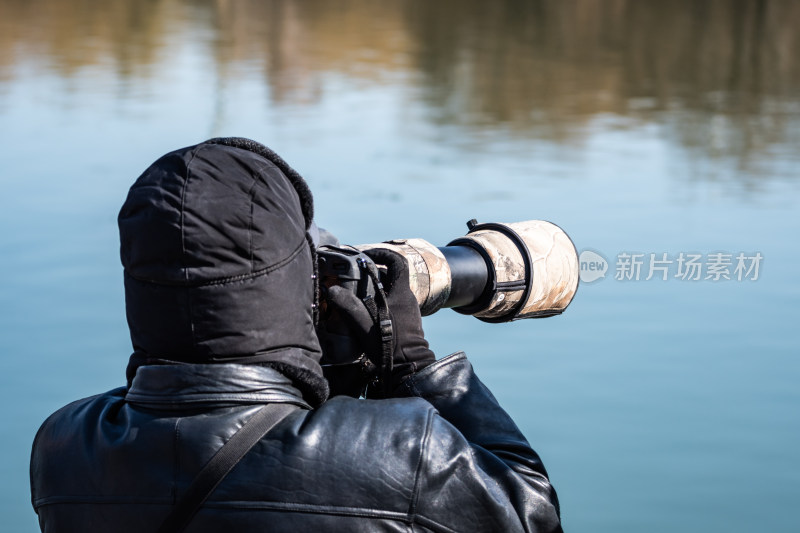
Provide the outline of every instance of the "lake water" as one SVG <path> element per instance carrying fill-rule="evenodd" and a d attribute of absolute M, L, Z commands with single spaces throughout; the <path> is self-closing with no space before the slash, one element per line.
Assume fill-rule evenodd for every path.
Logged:
<path fill-rule="evenodd" d="M 247 136 L 269 145 L 306 177 L 316 197 L 318 223 L 351 244 L 418 236 L 440 245 L 466 232 L 464 221 L 552 220 L 568 232 L 579 250 L 594 250 L 609 263 L 605 277 L 583 285 L 562 317 L 492 325 L 445 310 L 425 320 L 426 335 L 439 356 L 464 348 L 478 371 L 542 456 L 560 496 L 566 531 L 603 532 L 799 531 L 796 503 L 800 495 L 800 274 L 800 154 L 800 3 L 768 1 L 455 2 L 190 0 L 117 1 L 0 0 L 0 402 L 3 416 L 0 503 L 4 531 L 38 531 L 29 499 L 28 460 L 34 432 L 47 415 L 69 401 L 122 385 L 129 350 L 115 216 L 132 182 L 152 161 L 167 151 L 219 135 Z M 678 262 L 682 254 L 700 266 L 699 279 Z"/>

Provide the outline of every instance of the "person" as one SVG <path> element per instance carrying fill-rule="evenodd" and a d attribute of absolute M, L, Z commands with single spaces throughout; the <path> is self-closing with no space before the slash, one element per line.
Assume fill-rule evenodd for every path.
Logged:
<path fill-rule="evenodd" d="M 331 397 L 320 363 L 323 357 L 316 332 L 320 297 L 343 315 L 359 345 L 373 357 L 381 340 L 364 304 L 338 287 L 320 289 L 316 274 L 316 244 L 312 196 L 304 180 L 275 153 L 252 140 L 220 137 L 166 154 L 149 167 L 134 183 L 118 216 L 127 316 L 133 346 L 125 386 L 69 404 L 47 418 L 34 439 L 30 469 L 32 500 L 42 532 L 108 532 L 189 531 L 354 532 L 393 531 L 482 532 L 561 532 L 558 500 L 541 460 L 460 352 L 436 361 L 424 337 L 419 310 L 408 286 L 408 269 L 397 256 L 373 252 L 373 259 L 388 266 L 383 281 L 393 332 L 389 355 L 394 363 L 388 381 L 367 400 L 342 394 Z M 228 459 L 227 472 L 211 474 L 210 488 L 195 491 L 197 481 L 261 413 L 270 419 L 236 461 Z M 196 492 L 204 497 L 176 522 L 177 509 Z"/>

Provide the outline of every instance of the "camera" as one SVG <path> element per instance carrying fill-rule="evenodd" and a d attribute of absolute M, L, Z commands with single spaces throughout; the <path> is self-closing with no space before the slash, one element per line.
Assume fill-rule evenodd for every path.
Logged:
<path fill-rule="evenodd" d="M 380 243 L 351 246 L 324 244 L 318 248 L 318 275 L 322 286 L 339 285 L 353 292 L 360 299 L 376 296 L 376 265 L 362 251 L 377 248 L 386 248 L 403 256 L 409 264 L 409 284 L 424 317 L 444 308 L 451 308 L 456 312 L 473 316 L 485 322 L 498 323 L 529 318 L 542 318 L 561 314 L 574 298 L 579 282 L 579 263 L 577 250 L 568 235 L 558 226 L 548 221 L 534 220 L 511 223 L 478 223 L 474 219 L 467 222 L 468 233 L 442 247 L 437 247 L 425 240 L 416 238 L 391 240 Z M 328 373 L 360 372 L 363 376 L 371 372 L 369 361 L 358 352 L 355 341 L 348 336 L 346 325 L 334 314 L 327 310 L 323 299 L 318 334 L 323 350 L 323 368 Z"/>

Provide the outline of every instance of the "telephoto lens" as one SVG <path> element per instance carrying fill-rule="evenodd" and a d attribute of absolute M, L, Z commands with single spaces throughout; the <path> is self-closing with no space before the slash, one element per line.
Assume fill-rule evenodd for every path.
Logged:
<path fill-rule="evenodd" d="M 358 249 L 386 248 L 403 255 L 409 264 L 411 290 L 416 297 L 423 315 L 430 315 L 442 308 L 451 308 L 460 313 L 472 315 L 486 322 L 504 322 L 527 318 L 541 318 L 561 314 L 574 298 L 579 282 L 579 264 L 577 250 L 568 235 L 558 226 L 550 222 L 539 220 L 510 223 L 492 223 L 478 224 L 474 219 L 467 223 L 469 231 L 464 237 L 457 238 L 443 247 L 437 247 L 422 239 L 398 239 L 375 244 L 357 245 Z"/>

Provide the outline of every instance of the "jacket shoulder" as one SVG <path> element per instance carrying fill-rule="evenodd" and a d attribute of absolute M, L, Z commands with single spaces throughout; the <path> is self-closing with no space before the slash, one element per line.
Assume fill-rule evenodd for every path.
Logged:
<path fill-rule="evenodd" d="M 65 459 L 73 454 L 70 450 L 76 450 L 75 437 L 84 433 L 82 429 L 85 424 L 92 424 L 102 412 L 122 403 L 126 389 L 122 387 L 106 392 L 77 400 L 62 407 L 46 418 L 39 428 L 34 438 L 31 451 L 30 474 L 32 499 L 35 507 L 42 496 L 41 486 L 44 479 L 52 477 L 53 473 L 63 468 Z"/>
<path fill-rule="evenodd" d="M 96 409 L 101 409 L 107 405 L 123 401 L 126 389 L 123 386 L 103 393 L 76 400 L 60 408 L 47 417 L 41 425 L 34 439 L 33 446 L 35 452 L 38 444 L 46 437 L 53 432 L 59 432 L 64 424 L 72 426 L 76 418 L 87 412 Z"/>

